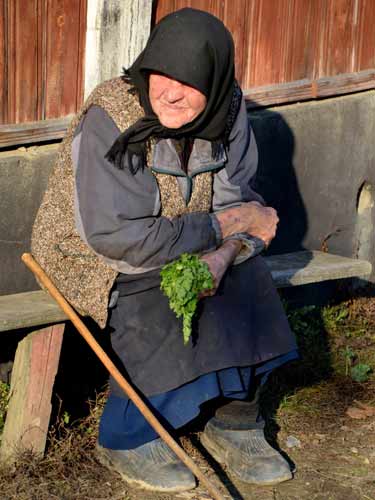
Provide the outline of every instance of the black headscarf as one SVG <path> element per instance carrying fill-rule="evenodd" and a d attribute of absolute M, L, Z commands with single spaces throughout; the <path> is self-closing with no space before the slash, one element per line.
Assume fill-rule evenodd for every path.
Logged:
<path fill-rule="evenodd" d="M 202 138 L 212 142 L 214 156 L 220 148 L 220 144 L 226 144 L 233 120 L 233 116 L 237 114 L 241 99 L 241 92 L 234 78 L 234 46 L 232 36 L 221 21 L 207 12 L 189 8 L 184 8 L 163 18 L 153 29 L 145 48 L 131 67 L 125 73 L 125 77 L 135 87 L 146 115 L 121 134 L 105 156 L 120 169 L 124 167 L 123 157 L 128 150 L 130 170 L 135 173 L 133 156 L 141 156 L 141 165 L 145 164 L 145 141 L 151 136 L 159 138 L 173 138 L 181 141 L 187 138 Z M 158 72 L 195 88 L 206 96 L 207 104 L 202 113 L 192 121 L 177 129 L 164 127 L 153 112 L 149 98 L 149 72 Z"/>

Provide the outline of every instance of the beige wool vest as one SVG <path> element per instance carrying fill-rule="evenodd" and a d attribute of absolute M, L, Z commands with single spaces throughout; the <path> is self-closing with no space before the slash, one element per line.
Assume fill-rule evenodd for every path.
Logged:
<path fill-rule="evenodd" d="M 115 122 L 120 131 L 124 131 L 144 115 L 137 97 L 128 92 L 129 86 L 119 77 L 101 84 L 95 89 L 71 123 L 66 136 L 60 147 L 49 181 L 48 186 L 37 214 L 33 229 L 31 246 L 32 254 L 65 297 L 81 315 L 91 316 L 103 329 L 107 323 L 109 294 L 118 273 L 93 252 L 80 237 L 75 227 L 74 210 L 74 173 L 71 155 L 71 149 L 74 131 L 82 117 L 93 104 L 103 108 Z M 175 217 L 190 212 L 209 212 L 212 202 L 212 172 L 195 175 L 192 196 L 187 206 L 184 201 L 176 177 L 165 174 L 154 174 L 159 185 L 161 204 L 160 216 Z M 154 144 L 151 140 L 148 145 L 148 166 L 152 166 L 152 160 Z"/>

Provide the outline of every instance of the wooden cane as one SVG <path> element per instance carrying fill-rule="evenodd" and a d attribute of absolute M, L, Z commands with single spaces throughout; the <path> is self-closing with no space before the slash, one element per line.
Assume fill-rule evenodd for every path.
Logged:
<path fill-rule="evenodd" d="M 74 325 L 82 336 L 86 341 L 125 393 L 132 401 L 144 417 L 165 442 L 191 471 L 205 486 L 215 500 L 224 500 L 224 498 L 216 487 L 206 477 L 195 463 L 186 453 L 161 424 L 151 411 L 145 404 L 137 393 L 126 380 L 99 344 L 74 310 L 69 304 L 40 266 L 29 253 L 22 254 L 22 260 L 26 265 L 34 274 L 47 290 Z"/>

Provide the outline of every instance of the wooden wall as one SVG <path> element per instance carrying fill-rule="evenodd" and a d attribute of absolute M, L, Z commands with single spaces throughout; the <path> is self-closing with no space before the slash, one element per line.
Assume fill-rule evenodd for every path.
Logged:
<path fill-rule="evenodd" d="M 60 118 L 75 112 L 82 101 L 83 92 L 84 48 L 86 25 L 86 0 L 0 0 L 0 124 L 12 124 L 30 122 L 54 118 Z"/>
<path fill-rule="evenodd" d="M 211 12 L 222 20 L 233 34 L 236 47 L 236 65 L 237 77 L 246 93 L 261 104 L 267 104 L 332 95 L 375 87 L 375 0 L 157 0 L 154 18 L 156 22 L 170 12 L 187 6 Z"/>

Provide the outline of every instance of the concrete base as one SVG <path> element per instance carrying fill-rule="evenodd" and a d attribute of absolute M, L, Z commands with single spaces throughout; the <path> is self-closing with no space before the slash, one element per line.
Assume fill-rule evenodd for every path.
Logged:
<path fill-rule="evenodd" d="M 32 274 L 20 260 L 22 253 L 30 250 L 30 240 L 32 225 L 42 198 L 57 149 L 57 145 L 23 148 L 10 152 L 0 153 L 0 286 L 0 295 L 39 289 Z"/>
<path fill-rule="evenodd" d="M 279 232 L 269 250 L 271 255 L 304 249 L 328 250 L 329 252 L 349 257 L 359 257 L 375 263 L 374 238 L 365 229 L 374 217 L 374 202 L 372 195 L 375 182 L 375 150 L 373 146 L 375 131 L 375 90 L 361 93 L 314 102 L 301 103 L 248 113 L 258 142 L 260 160 L 257 183 L 257 188 L 263 195 L 268 203 L 278 210 L 280 218 Z"/>

